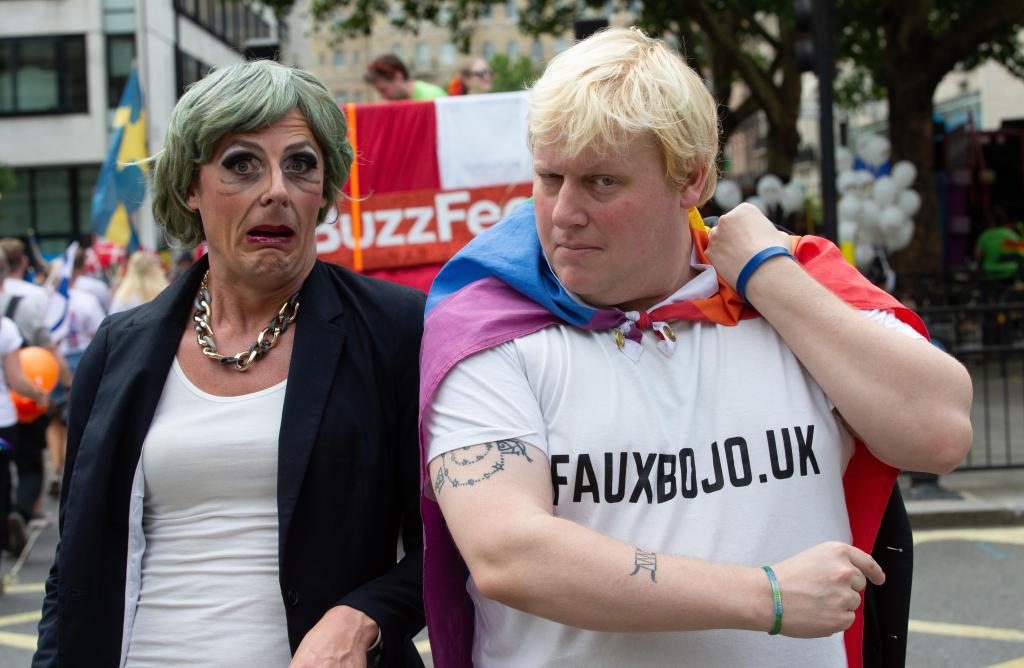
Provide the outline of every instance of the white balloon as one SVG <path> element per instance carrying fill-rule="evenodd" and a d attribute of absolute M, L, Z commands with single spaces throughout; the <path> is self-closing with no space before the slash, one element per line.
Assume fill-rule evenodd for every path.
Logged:
<path fill-rule="evenodd" d="M 884 235 L 878 225 L 867 225 L 861 222 L 857 235 L 857 243 L 863 243 L 871 245 L 880 245 L 884 243 Z"/>
<path fill-rule="evenodd" d="M 837 188 L 840 195 L 844 195 L 860 187 L 860 180 L 857 175 L 858 173 L 851 170 L 845 170 L 839 172 L 837 179 Z"/>
<path fill-rule="evenodd" d="M 914 236 L 915 230 L 915 226 L 912 220 L 906 220 L 901 226 L 897 227 L 891 235 L 886 239 L 885 246 L 891 252 L 897 252 L 909 246 Z"/>
<path fill-rule="evenodd" d="M 874 200 L 881 206 L 885 207 L 894 203 L 899 190 L 894 180 L 888 176 L 881 176 L 874 182 L 872 195 Z"/>
<path fill-rule="evenodd" d="M 855 222 L 860 221 L 860 216 L 862 204 L 862 200 L 854 192 L 843 196 L 838 203 L 837 210 L 839 219 L 848 221 Z"/>
<path fill-rule="evenodd" d="M 756 188 L 757 196 L 761 198 L 769 207 L 773 207 L 781 203 L 783 186 L 781 179 L 774 175 L 769 174 L 762 177 L 757 183 Z"/>
<path fill-rule="evenodd" d="M 756 207 L 760 210 L 762 214 L 767 215 L 767 206 L 765 202 L 762 198 L 755 195 L 747 198 L 746 202 Z"/>
<path fill-rule="evenodd" d="M 896 163 L 893 167 L 890 175 L 900 188 L 906 189 L 911 187 L 917 176 L 917 170 L 914 164 L 909 161 L 904 160 Z"/>
<path fill-rule="evenodd" d="M 913 217 L 920 209 L 922 201 L 920 196 L 915 190 L 905 190 L 898 194 L 896 205 L 909 217 Z"/>
<path fill-rule="evenodd" d="M 853 242 L 856 238 L 858 226 L 856 222 L 840 219 L 838 226 L 838 237 L 840 243 Z"/>
<path fill-rule="evenodd" d="M 876 135 L 866 134 L 858 137 L 855 143 L 854 151 L 856 156 L 866 163 L 868 163 L 867 156 L 870 152 L 870 146 Z"/>
<path fill-rule="evenodd" d="M 803 187 L 799 183 L 791 182 L 783 188 L 782 199 L 782 204 L 783 212 L 787 215 L 799 212 L 803 210 L 805 201 L 805 196 Z"/>
<path fill-rule="evenodd" d="M 837 172 L 844 172 L 852 169 L 854 158 L 852 151 L 844 146 L 840 146 L 835 148 L 835 160 Z"/>
<path fill-rule="evenodd" d="M 714 201 L 725 211 L 730 211 L 742 202 L 742 193 L 740 187 L 735 181 L 729 180 L 723 180 L 718 183 L 714 196 Z"/>
<path fill-rule="evenodd" d="M 877 228 L 881 212 L 881 208 L 873 199 L 865 199 L 862 203 L 859 219 L 863 227 L 872 228 Z"/>
<path fill-rule="evenodd" d="M 858 241 L 855 247 L 854 252 L 855 262 L 856 266 L 863 269 L 868 267 L 874 260 L 876 256 L 875 248 L 869 243 Z"/>
<path fill-rule="evenodd" d="M 865 188 L 873 183 L 875 179 L 874 175 L 870 172 L 866 170 L 858 170 L 854 172 L 857 182 L 857 186 L 861 188 Z"/>
<path fill-rule="evenodd" d="M 894 205 L 890 205 L 883 209 L 879 218 L 879 226 L 886 238 L 894 234 L 896 229 L 905 223 L 907 218 L 902 209 Z"/>
<path fill-rule="evenodd" d="M 865 143 L 865 147 L 861 153 L 861 157 L 864 162 L 872 167 L 877 168 L 884 164 L 890 158 L 891 149 L 891 145 L 888 139 L 877 135 L 872 135 Z"/>

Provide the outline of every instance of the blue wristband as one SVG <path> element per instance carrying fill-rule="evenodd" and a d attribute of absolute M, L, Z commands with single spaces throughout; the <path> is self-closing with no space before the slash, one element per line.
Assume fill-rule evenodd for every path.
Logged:
<path fill-rule="evenodd" d="M 757 269 L 767 260 L 773 257 L 781 255 L 787 256 L 791 259 L 795 259 L 787 248 L 780 246 L 773 246 L 761 250 L 749 259 L 740 272 L 736 284 L 736 290 L 742 299 L 749 304 L 745 292 L 748 281 Z"/>

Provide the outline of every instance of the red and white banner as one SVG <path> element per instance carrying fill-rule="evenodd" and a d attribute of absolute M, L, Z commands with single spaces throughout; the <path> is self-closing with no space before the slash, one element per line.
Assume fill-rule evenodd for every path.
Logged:
<path fill-rule="evenodd" d="M 357 156 L 343 197 L 338 201 L 338 213 L 317 228 L 317 250 L 320 258 L 363 272 L 377 274 L 424 288 L 423 280 L 401 280 L 404 272 L 411 277 L 427 273 L 431 279 L 439 266 L 476 235 L 494 223 L 531 194 L 532 160 L 526 145 L 526 92 L 440 98 L 429 102 L 412 101 L 344 106 L 349 122 L 349 137 Z"/>

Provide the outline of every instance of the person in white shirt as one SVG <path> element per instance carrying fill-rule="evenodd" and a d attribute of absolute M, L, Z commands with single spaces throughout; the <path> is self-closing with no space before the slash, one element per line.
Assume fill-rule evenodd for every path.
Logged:
<path fill-rule="evenodd" d="M 55 356 L 60 371 L 59 385 L 66 389 L 71 385 L 71 370 L 53 339 L 47 319 L 51 293 L 43 287 L 25 280 L 29 262 L 24 243 L 16 238 L 0 238 L 0 245 L 9 273 L 4 280 L 4 290 L 0 297 L 0 313 L 14 321 L 28 345 L 44 347 Z M 6 517 L 9 535 L 8 548 L 13 552 L 20 552 L 26 541 L 26 526 L 39 513 L 39 504 L 44 478 L 44 464 L 43 451 L 47 448 L 46 435 L 49 417 L 45 414 L 30 422 L 18 423 L 19 437 L 14 445 L 13 457 L 18 473 L 18 482 L 13 510 Z"/>
<path fill-rule="evenodd" d="M 24 342 L 18 326 L 9 317 L 0 317 L 0 358 L 2 362 L 2 372 L 0 376 L 0 519 L 6 518 L 12 513 L 11 478 L 11 463 L 19 441 L 18 419 L 15 406 L 8 392 L 8 388 L 40 404 L 47 403 L 47 394 L 34 386 L 25 375 L 20 362 L 18 353 Z M 6 549 L 19 554 L 23 548 L 25 540 L 23 525 L 15 525 L 13 532 L 9 530 L 9 522 L 0 522 L 0 550 Z M 7 275 L 7 263 L 4 254 L 0 251 L 0 277 Z M 4 290 L 0 283 L 0 294 Z"/>
<path fill-rule="evenodd" d="M 867 584 L 886 579 L 855 519 L 843 485 L 879 479 L 872 493 L 885 506 L 898 468 L 945 473 L 959 464 L 971 444 L 971 382 L 963 366 L 922 339 L 918 318 L 862 279 L 827 240 L 783 234 L 752 206 L 741 205 L 708 230 L 695 209 L 714 193 L 718 125 L 714 103 L 700 77 L 665 45 L 635 30 L 609 29 L 556 56 L 531 91 L 528 128 L 534 164 L 534 200 L 478 237 L 440 272 L 428 299 L 421 364 L 421 434 L 429 475 L 425 480 L 425 601 L 434 659 L 438 666 L 860 666 L 860 646 L 840 633 L 854 625 Z M 450 534 L 432 520 L 435 498 Z"/>
<path fill-rule="evenodd" d="M 74 260 L 63 323 L 55 334 L 60 338 L 57 342 L 59 351 L 66 361 L 73 376 L 79 360 L 98 330 L 106 312 L 95 292 L 91 288 L 83 289 L 79 287 L 87 277 L 82 275 L 85 261 L 85 251 L 79 247 L 74 255 Z M 50 463 L 50 479 L 48 490 L 51 497 L 58 497 L 65 459 L 67 432 L 67 393 L 63 387 L 57 387 L 51 397 L 49 412 L 50 418 L 46 431 L 46 446 Z M 53 290 L 61 277 L 60 261 L 56 261 L 51 269 L 47 282 Z"/>

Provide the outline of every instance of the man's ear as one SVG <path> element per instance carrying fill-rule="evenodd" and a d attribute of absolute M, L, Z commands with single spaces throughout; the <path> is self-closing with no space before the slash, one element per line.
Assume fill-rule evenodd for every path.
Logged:
<path fill-rule="evenodd" d="M 702 194 L 712 165 L 705 165 L 702 169 L 692 175 L 688 183 L 682 187 L 680 191 L 681 199 L 681 208 L 685 210 L 695 207 L 700 200 Z"/>

